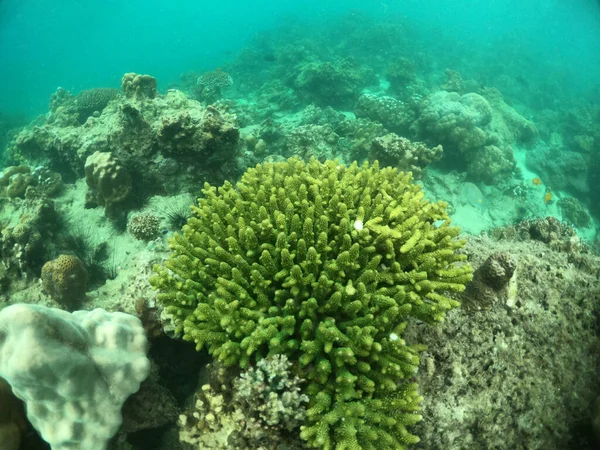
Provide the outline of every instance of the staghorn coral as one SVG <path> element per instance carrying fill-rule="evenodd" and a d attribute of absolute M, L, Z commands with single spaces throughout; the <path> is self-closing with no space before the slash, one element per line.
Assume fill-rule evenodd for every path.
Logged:
<path fill-rule="evenodd" d="M 113 156 L 111 152 L 96 152 L 86 159 L 85 168 L 86 183 L 90 189 L 88 192 L 88 201 L 95 202 L 105 207 L 105 213 L 107 217 L 115 217 L 118 205 L 128 197 L 131 190 L 131 177 L 129 173 Z"/>
<path fill-rule="evenodd" d="M 157 298 L 184 339 L 194 341 L 198 349 L 205 348 L 224 365 L 246 367 L 265 357 L 282 354 L 299 363 L 294 372 L 307 381 L 301 392 L 310 398 L 301 437 L 315 447 L 400 449 L 419 440 L 406 428 L 422 419 L 417 413 L 420 399 L 416 385 L 409 381 L 418 367 L 420 345 L 407 345 L 401 337 L 410 316 L 429 322 L 442 321 L 446 311 L 459 305 L 446 294 L 462 290 L 471 277 L 471 267 L 462 263 L 466 258 L 456 252 L 464 243 L 455 239 L 459 230 L 450 226 L 443 202 L 429 203 L 419 186 L 412 184 L 411 176 L 390 168 L 380 169 L 378 164 L 346 167 L 331 161 L 324 163 L 293 159 L 280 163 L 259 165 L 247 171 L 235 187 L 228 182 L 217 190 L 208 184 L 186 227 L 169 242 L 173 253 L 163 266 L 157 265 L 149 283 L 160 291 Z"/>
<path fill-rule="evenodd" d="M 373 139 L 370 157 L 371 160 L 378 160 L 382 166 L 390 166 L 398 168 L 399 170 L 412 172 L 415 179 L 421 179 L 423 171 L 427 165 L 441 158 L 443 149 L 441 145 L 431 148 L 420 142 L 414 142 L 390 132 L 389 134 Z"/>
<path fill-rule="evenodd" d="M 149 241 L 157 238 L 160 234 L 160 219 L 155 214 L 147 213 L 136 214 L 130 219 L 127 227 L 129 232 L 135 239 Z"/>
<path fill-rule="evenodd" d="M 72 305 L 81 300 L 84 296 L 87 288 L 88 276 L 84 263 L 77 257 L 73 255 L 61 255 L 57 258 L 48 262 L 42 267 L 41 276 L 43 290 L 55 300 L 62 304 Z"/>

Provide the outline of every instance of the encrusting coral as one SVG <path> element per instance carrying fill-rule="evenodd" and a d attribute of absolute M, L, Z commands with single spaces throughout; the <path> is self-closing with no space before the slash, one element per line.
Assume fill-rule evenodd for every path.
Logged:
<path fill-rule="evenodd" d="M 283 354 L 296 363 L 292 370 L 307 382 L 301 389 L 309 398 L 306 418 L 300 435 L 310 446 L 324 448 L 400 449 L 419 440 L 406 429 L 420 420 L 418 387 L 409 381 L 418 368 L 420 345 L 408 345 L 401 337 L 410 316 L 430 323 L 443 320 L 445 312 L 459 304 L 445 294 L 462 290 L 473 274 L 459 250 L 465 242 L 456 239 L 459 230 L 451 226 L 443 202 L 433 203 L 425 200 L 422 189 L 411 182 L 411 175 L 388 168 L 380 169 L 377 163 L 345 167 L 333 161 L 323 163 L 291 159 L 284 162 L 260 165 L 248 170 L 235 186 L 227 182 L 219 189 L 206 184 L 203 196 L 183 231 L 171 240 L 172 255 L 163 266 L 155 266 L 156 275 L 150 279 L 178 332 L 200 349 L 206 347 L 221 364 L 245 368 L 267 356 Z"/>

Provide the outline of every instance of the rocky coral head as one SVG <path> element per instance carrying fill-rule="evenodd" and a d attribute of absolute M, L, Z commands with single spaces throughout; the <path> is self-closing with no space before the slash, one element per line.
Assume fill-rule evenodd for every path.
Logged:
<path fill-rule="evenodd" d="M 122 79 L 121 86 L 124 93 L 127 98 L 133 98 L 139 100 L 146 98 L 152 99 L 156 97 L 157 93 L 157 83 L 155 78 L 149 75 L 141 75 L 134 73 L 126 73 Z"/>
<path fill-rule="evenodd" d="M 85 168 L 86 182 L 89 188 L 88 197 L 93 198 L 99 204 L 105 207 L 105 212 L 107 216 L 112 217 L 115 215 L 115 205 L 125 200 L 129 195 L 131 191 L 132 179 L 127 169 L 116 160 L 111 152 L 101 152 L 97 151 L 86 159 Z"/>

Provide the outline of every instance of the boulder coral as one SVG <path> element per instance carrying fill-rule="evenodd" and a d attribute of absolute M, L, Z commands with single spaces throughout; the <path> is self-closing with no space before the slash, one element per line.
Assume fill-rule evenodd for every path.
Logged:
<path fill-rule="evenodd" d="M 85 170 L 86 182 L 89 190 L 86 195 L 89 203 L 94 203 L 104 206 L 106 217 L 115 217 L 119 204 L 126 200 L 131 191 L 132 180 L 131 176 L 126 168 L 116 160 L 111 152 L 96 152 L 86 159 Z"/>
<path fill-rule="evenodd" d="M 157 265 L 150 282 L 159 292 L 157 299 L 174 322 L 175 330 L 199 349 L 205 348 L 225 366 L 248 367 L 264 358 L 281 354 L 296 362 L 295 373 L 307 381 L 301 391 L 308 396 L 307 415 L 300 435 L 311 447 L 330 448 L 401 449 L 419 440 L 408 428 L 420 420 L 418 387 L 410 380 L 418 368 L 420 345 L 409 345 L 401 337 L 412 316 L 429 323 L 443 320 L 445 312 L 459 305 L 450 295 L 463 289 L 473 274 L 463 255 L 456 251 L 465 243 L 457 239 L 458 229 L 451 226 L 443 202 L 430 203 L 408 174 L 373 164 L 344 166 L 332 161 L 321 162 L 292 159 L 280 163 L 264 164 L 248 170 L 235 186 L 227 182 L 219 189 L 205 184 L 204 193 L 182 233 L 171 238 L 172 255 L 163 265 Z"/>
<path fill-rule="evenodd" d="M 452 155 L 458 164 L 463 166 L 471 177 L 489 184 L 496 183 L 510 175 L 515 166 L 513 155 L 512 146 L 517 144 L 526 145 L 534 138 L 537 132 L 534 125 L 505 103 L 497 89 L 481 90 L 482 95 L 472 92 L 461 95 L 457 92 L 437 91 L 424 98 L 419 108 L 418 116 L 411 126 L 411 130 L 417 137 L 430 143 L 443 145 L 448 155 Z"/>

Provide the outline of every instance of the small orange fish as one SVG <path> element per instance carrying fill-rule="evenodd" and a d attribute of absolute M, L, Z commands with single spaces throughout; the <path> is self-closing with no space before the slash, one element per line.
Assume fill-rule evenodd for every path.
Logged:
<path fill-rule="evenodd" d="M 544 198 L 544 203 L 547 204 L 553 199 L 553 196 L 552 192 L 549 191 L 545 193 Z"/>
<path fill-rule="evenodd" d="M 542 184 L 542 182 L 541 178 L 537 177 L 533 177 L 535 178 L 532 178 L 532 182 L 533 184 L 538 186 Z"/>

